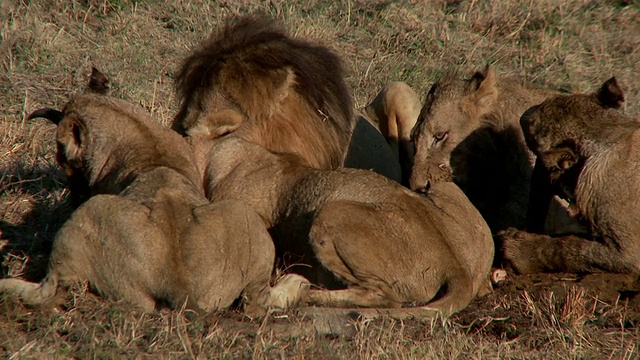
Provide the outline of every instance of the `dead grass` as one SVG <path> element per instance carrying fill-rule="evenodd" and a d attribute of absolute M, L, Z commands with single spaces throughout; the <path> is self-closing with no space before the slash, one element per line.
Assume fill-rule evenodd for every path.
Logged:
<path fill-rule="evenodd" d="M 36 280 L 43 276 L 52 237 L 70 213 L 63 176 L 55 164 L 54 126 L 42 120 L 25 122 L 25 113 L 42 106 L 61 107 L 71 95 L 83 89 L 92 65 L 110 76 L 113 95 L 143 106 L 166 125 L 177 108 L 171 80 L 180 60 L 226 18 L 249 12 L 267 12 L 283 20 L 294 34 L 314 39 L 334 49 L 345 59 L 356 105 L 362 108 L 387 81 L 404 80 L 423 94 L 447 67 L 477 68 L 490 61 L 500 73 L 520 76 L 543 86 L 585 93 L 613 74 L 617 76 L 626 92 L 625 112 L 640 115 L 640 5 L 631 1 L 444 1 L 272 1 L 128 1 L 124 0 L 42 1 L 0 1 L 0 172 L 0 250 L 3 276 L 22 276 Z M 514 280 L 450 319 L 398 321 L 390 318 L 343 320 L 350 331 L 316 333 L 314 319 L 297 310 L 250 321 L 232 310 L 204 316 L 182 311 L 141 314 L 121 304 L 106 303 L 80 287 L 72 290 L 64 308 L 36 312 L 9 301 L 0 301 L 0 357 L 5 358 L 353 358 L 605 358 L 628 359 L 639 357 L 639 298 L 621 287 L 612 289 L 615 296 L 603 297 L 598 288 L 548 285 L 532 282 L 522 286 Z M 616 301 L 617 293 L 626 294 L 627 300 Z"/>

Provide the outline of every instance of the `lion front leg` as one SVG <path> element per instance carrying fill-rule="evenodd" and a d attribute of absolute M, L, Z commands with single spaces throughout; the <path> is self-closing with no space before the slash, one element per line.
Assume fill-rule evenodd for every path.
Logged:
<path fill-rule="evenodd" d="M 623 249 L 618 249 L 596 241 L 589 240 L 572 235 L 554 238 L 546 235 L 535 234 L 509 229 L 497 235 L 502 238 L 505 257 L 519 273 L 556 272 L 583 273 L 604 272 L 627 273 L 634 273 L 639 271 L 632 261 L 628 261 L 626 254 Z"/>

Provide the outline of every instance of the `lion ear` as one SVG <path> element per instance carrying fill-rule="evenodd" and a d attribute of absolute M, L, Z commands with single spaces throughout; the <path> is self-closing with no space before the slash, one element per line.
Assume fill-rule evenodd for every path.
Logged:
<path fill-rule="evenodd" d="M 92 67 L 90 76 L 89 77 L 89 81 L 87 86 L 90 92 L 93 92 L 99 94 L 108 94 L 109 90 L 109 80 L 106 75 L 96 68 Z"/>
<path fill-rule="evenodd" d="M 192 128 L 187 131 L 188 136 L 192 136 L 201 135 L 209 137 L 213 139 L 226 135 L 235 131 L 242 125 L 244 118 L 240 113 L 234 110 L 228 109 L 208 115 L 202 119 L 198 120 L 198 123 Z"/>
<path fill-rule="evenodd" d="M 474 91 L 471 96 L 481 116 L 491 111 L 497 100 L 498 94 L 498 90 L 496 86 L 496 77 L 495 72 L 491 66 L 488 63 L 483 71 L 477 71 L 472 78 L 472 88 Z"/>
<path fill-rule="evenodd" d="M 71 164 L 81 162 L 84 156 L 87 143 L 87 131 L 85 126 L 79 119 L 72 117 L 66 117 L 58 126 L 57 139 L 58 145 L 63 153 L 67 162 Z"/>
<path fill-rule="evenodd" d="M 599 90 L 596 93 L 596 97 L 602 106 L 606 108 L 620 108 L 625 99 L 624 94 L 617 81 L 614 76 L 603 83 Z"/>

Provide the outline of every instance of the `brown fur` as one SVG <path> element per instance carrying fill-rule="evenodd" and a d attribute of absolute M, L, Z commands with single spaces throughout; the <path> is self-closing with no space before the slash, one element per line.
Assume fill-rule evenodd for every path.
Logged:
<path fill-rule="evenodd" d="M 454 180 L 480 211 L 494 232 L 509 227 L 524 228 L 529 198 L 529 187 L 532 171 L 533 155 L 528 151 L 518 122 L 521 114 L 530 107 L 541 102 L 554 92 L 536 88 L 517 79 L 498 78 L 492 68 L 488 66 L 482 71 L 477 71 L 471 78 L 463 79 L 457 72 L 448 72 L 432 86 L 427 96 L 418 121 L 412 133 L 416 151 L 410 182 L 411 189 L 422 192 L 427 183 Z"/>
<path fill-rule="evenodd" d="M 306 166 L 302 160 L 290 154 L 277 154 L 232 135 L 213 141 L 209 132 L 204 131 L 200 134 L 192 133 L 191 141 L 202 164 L 207 195 L 213 201 L 239 200 L 248 204 L 262 216 L 276 235 L 278 251 L 300 257 L 305 265 L 298 270 L 322 285 L 335 286 L 334 275 L 348 285 L 348 289 L 311 291 L 309 297 L 311 303 L 334 306 L 390 307 L 417 306 L 416 315 L 435 310 L 448 314 L 461 309 L 478 294 L 490 288 L 488 277 L 493 256 L 493 244 L 487 224 L 456 185 L 449 183 L 438 184 L 424 197 L 414 193 L 396 183 L 370 171 L 343 168 L 335 170 L 319 170 Z M 323 272 L 318 261 L 326 268 Z"/>
<path fill-rule="evenodd" d="M 422 105 L 416 92 L 404 82 L 391 82 L 384 87 L 370 104 L 365 108 L 365 112 L 369 119 L 377 123 L 381 133 L 385 137 L 392 148 L 395 157 L 401 166 L 402 178 L 402 184 L 408 187 L 410 171 L 414 153 L 413 144 L 411 140 L 411 132 L 418 119 Z"/>
<path fill-rule="evenodd" d="M 589 223 L 593 231 L 593 239 L 571 236 L 554 238 L 512 230 L 503 233 L 505 257 L 512 262 L 517 271 L 524 273 L 548 271 L 573 272 L 609 272 L 640 273 L 640 224 L 637 220 L 637 215 L 640 211 L 640 159 L 640 124 L 617 110 L 624 98 L 615 80 L 610 78 L 596 93 L 589 95 L 570 95 L 558 96 L 528 110 L 522 117 L 521 123 L 528 144 L 538 157 L 538 164 L 546 173 L 546 182 L 532 184 L 532 193 L 547 200 L 554 193 L 570 201 L 574 210 Z"/>
<path fill-rule="evenodd" d="M 39 284 L 17 279 L 0 280 L 0 292 L 13 292 L 30 305 L 41 305 L 55 301 L 60 286 L 65 283 L 86 280 L 105 297 L 127 301 L 149 312 L 166 303 L 173 308 L 187 303 L 189 307 L 208 311 L 228 306 L 243 293 L 247 297 L 250 312 L 260 312 L 264 306 L 285 306 L 296 299 L 287 296 L 295 293 L 307 281 L 299 277 L 288 277 L 281 288 L 268 288 L 274 259 L 274 247 L 263 220 L 247 206 L 237 202 L 222 202 L 210 205 L 205 197 L 193 156 L 187 144 L 179 135 L 155 122 L 141 109 L 111 98 L 94 95 L 84 95 L 73 98 L 58 116 L 58 159 L 63 167 L 83 180 L 93 196 L 77 209 L 56 235 L 46 278 Z M 32 117 L 53 112 L 37 110 Z"/>
<path fill-rule="evenodd" d="M 236 135 L 274 151 L 297 154 L 311 166 L 325 169 L 336 168 L 342 165 L 355 121 L 351 97 L 343 78 L 344 72 L 340 59 L 325 47 L 290 37 L 270 19 L 247 16 L 229 24 L 220 32 L 215 33 L 185 60 L 177 75 L 176 81 L 180 102 L 180 110 L 173 121 L 173 128 L 184 135 L 205 117 L 226 110 L 232 110 L 240 116 L 231 124 L 220 122 L 223 118 L 205 120 L 211 125 L 210 132 L 219 134 L 235 131 Z"/>

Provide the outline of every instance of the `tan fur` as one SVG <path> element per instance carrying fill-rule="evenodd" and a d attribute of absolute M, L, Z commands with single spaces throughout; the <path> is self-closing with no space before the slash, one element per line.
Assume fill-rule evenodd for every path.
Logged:
<path fill-rule="evenodd" d="M 447 72 L 431 87 L 412 135 L 415 147 L 415 155 L 410 180 L 410 187 L 415 191 L 423 191 L 426 185 L 441 181 L 455 181 L 479 210 L 494 232 L 510 227 L 524 229 L 529 201 L 529 186 L 535 157 L 527 149 L 519 122 L 520 115 L 528 108 L 541 102 L 555 92 L 539 88 L 515 78 L 499 78 L 491 67 L 487 66 L 484 70 L 475 72 L 471 78 L 464 79 L 456 72 Z M 564 209 L 554 203 L 547 230 L 555 233 L 566 231 L 569 220 Z"/>
<path fill-rule="evenodd" d="M 391 82 L 384 87 L 370 104 L 365 108 L 365 112 L 369 119 L 378 124 L 379 129 L 392 148 L 395 157 L 401 166 L 402 172 L 402 183 L 408 186 L 410 170 L 413 159 L 414 148 L 411 139 L 411 132 L 418 119 L 422 105 L 416 92 L 404 82 Z"/>
<path fill-rule="evenodd" d="M 336 287 L 334 276 L 349 286 L 345 290 L 311 290 L 309 303 L 334 306 L 390 307 L 417 306 L 416 314 L 433 311 L 448 314 L 462 309 L 479 293 L 483 293 L 489 285 L 489 275 L 493 254 L 493 243 L 487 224 L 455 184 L 445 183 L 434 186 L 425 198 L 373 172 L 355 169 L 319 170 L 306 166 L 302 160 L 289 154 L 276 154 L 231 134 L 214 141 L 204 133 L 193 134 L 190 140 L 201 160 L 208 197 L 213 201 L 240 200 L 259 213 L 276 234 L 278 251 L 299 257 L 301 263 L 308 264 L 294 269 L 325 286 Z"/>
<path fill-rule="evenodd" d="M 94 95 L 82 95 L 74 98 L 64 107 L 58 127 L 58 159 L 63 167 L 75 174 L 80 174 L 93 195 L 77 209 L 56 235 L 46 278 L 39 284 L 13 279 L 0 280 L 0 292 L 16 293 L 24 302 L 33 305 L 41 305 L 54 301 L 59 288 L 64 283 L 87 280 L 102 296 L 129 302 L 149 312 L 164 304 L 177 308 L 185 303 L 192 308 L 208 311 L 229 306 L 242 294 L 247 298 L 248 312 L 258 313 L 268 306 L 286 306 L 295 301 L 306 281 L 300 277 L 288 277 L 282 287 L 270 288 L 269 283 L 274 260 L 274 246 L 262 219 L 246 205 L 230 201 L 210 204 L 205 197 L 195 161 L 187 144 L 178 134 L 160 125 L 139 108 L 111 98 Z"/>
<path fill-rule="evenodd" d="M 599 91 L 590 95 L 567 95 L 554 97 L 527 111 L 522 117 L 521 123 L 528 145 L 538 156 L 538 165 L 547 172 L 546 182 L 533 182 L 532 193 L 547 199 L 554 193 L 570 201 L 574 212 L 588 222 L 593 230 L 593 239 L 574 236 L 552 237 L 510 230 L 502 234 L 506 258 L 512 262 L 517 271 L 524 273 L 547 271 L 574 272 L 609 272 L 640 273 L 640 223 L 636 220 L 640 209 L 639 200 L 640 184 L 640 123 L 617 110 L 624 98 L 614 78 L 603 84 Z"/>

